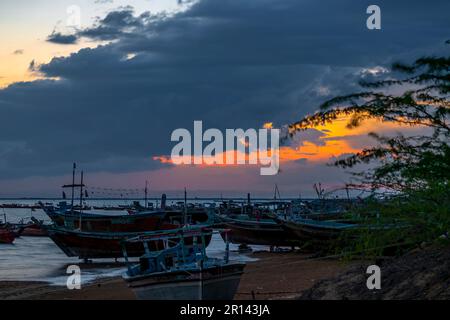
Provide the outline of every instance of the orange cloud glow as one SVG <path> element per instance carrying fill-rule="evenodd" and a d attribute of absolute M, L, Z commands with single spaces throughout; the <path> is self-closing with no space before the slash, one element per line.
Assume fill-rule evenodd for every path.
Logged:
<path fill-rule="evenodd" d="M 391 122 L 386 122 L 376 119 L 370 119 L 365 121 L 361 126 L 350 129 L 347 126 L 350 116 L 347 116 L 337 120 L 330 124 L 317 126 L 312 128 L 323 135 L 311 141 L 306 138 L 297 142 L 297 145 L 281 146 L 279 154 L 281 163 L 291 162 L 304 159 L 310 162 L 323 162 L 342 155 L 354 153 L 361 151 L 365 147 L 371 147 L 370 143 L 375 144 L 376 140 L 368 140 L 367 135 L 371 132 L 376 132 L 382 134 L 387 134 L 402 131 L 414 130 L 413 128 L 396 124 Z M 194 160 L 201 164 L 196 166 L 238 166 L 235 164 L 230 164 L 226 163 L 226 155 L 231 153 L 235 157 L 245 157 L 247 163 L 250 158 L 258 158 L 258 150 L 250 154 L 241 154 L 237 151 L 228 151 L 217 156 L 224 160 L 219 163 L 213 163 L 212 159 L 208 159 L 204 157 L 200 159 L 196 156 L 186 160 L 194 164 Z M 152 159 L 164 163 L 173 163 L 170 156 L 157 156 Z M 266 123 L 263 128 L 271 128 L 273 123 Z"/>

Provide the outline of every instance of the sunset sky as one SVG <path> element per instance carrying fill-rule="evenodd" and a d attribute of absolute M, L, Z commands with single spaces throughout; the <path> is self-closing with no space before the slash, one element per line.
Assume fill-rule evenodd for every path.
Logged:
<path fill-rule="evenodd" d="M 326 165 L 334 158 L 358 151 L 375 142 L 366 135 L 373 131 L 389 135 L 401 131 L 411 135 L 414 131 L 373 120 L 356 129 L 346 129 L 346 118 L 326 127 L 318 127 L 299 134 L 281 148 L 281 172 L 275 176 L 259 176 L 259 166 L 175 166 L 167 161 L 174 143 L 170 141 L 171 132 L 178 128 L 192 129 L 194 120 L 202 120 L 206 129 L 211 128 L 261 128 L 268 122 L 279 128 L 315 111 L 321 103 L 335 96 L 359 91 L 358 81 L 391 78 L 397 76 L 388 69 L 391 63 L 399 60 L 409 62 L 420 56 L 443 53 L 450 28 L 450 1 L 376 1 L 381 10 L 382 30 L 368 30 L 366 9 L 373 1 L 253 0 L 195 1 L 159 0 L 123 1 L 113 0 L 6 0 L 0 2 L 0 187 L 0 197 L 39 196 L 60 196 L 60 185 L 70 181 L 72 161 L 85 171 L 88 186 L 118 188 L 141 188 L 149 180 L 151 196 L 159 196 L 162 191 L 178 197 L 186 186 L 192 196 L 244 196 L 248 191 L 257 196 L 272 196 L 275 183 L 279 186 L 282 196 L 313 195 L 312 183 L 321 182 L 329 190 L 349 182 L 349 175 L 343 170 Z M 78 16 L 74 9 L 79 8 L 79 25 L 73 25 Z"/>

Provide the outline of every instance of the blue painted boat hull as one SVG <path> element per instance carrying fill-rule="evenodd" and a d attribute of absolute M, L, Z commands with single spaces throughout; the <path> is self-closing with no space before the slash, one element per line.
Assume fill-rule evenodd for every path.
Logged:
<path fill-rule="evenodd" d="M 133 277 L 129 277 L 125 274 L 123 278 L 132 289 L 138 299 L 143 300 L 232 300 L 237 292 L 245 264 L 237 263 L 231 263 L 225 266 L 216 267 L 200 271 L 178 272 L 169 273 L 162 276 L 148 275 Z"/>

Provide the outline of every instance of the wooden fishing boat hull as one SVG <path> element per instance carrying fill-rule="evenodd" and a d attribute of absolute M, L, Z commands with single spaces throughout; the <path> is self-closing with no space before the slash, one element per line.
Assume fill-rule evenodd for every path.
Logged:
<path fill-rule="evenodd" d="M 329 240 L 336 239 L 340 236 L 343 231 L 351 229 L 353 225 L 347 224 L 338 224 L 326 223 L 329 221 L 307 221 L 299 223 L 281 220 L 278 220 L 281 227 L 295 235 L 302 240 Z"/>
<path fill-rule="evenodd" d="M 124 279 L 132 289 L 138 299 L 143 300 L 232 300 L 237 292 L 245 264 L 237 263 L 232 263 L 225 266 L 211 268 L 200 271 L 196 271 L 171 273 L 163 276 L 154 276 L 150 275 L 146 276 L 128 277 L 124 275 Z"/>
<path fill-rule="evenodd" d="M 74 230 L 69 230 L 64 228 L 52 227 L 47 227 L 47 231 L 49 236 L 58 247 L 69 257 L 78 257 L 82 259 L 115 258 L 119 258 L 123 257 L 123 253 L 121 245 L 123 240 L 137 236 L 142 233 L 104 233 L 82 232 Z M 145 253 L 142 245 L 130 243 L 126 246 L 129 257 L 140 257 Z M 166 230 L 175 229 L 179 226 L 166 224 L 161 226 L 161 230 Z M 207 238 L 207 246 L 210 243 L 211 237 Z M 159 249 L 155 246 L 154 248 L 149 249 L 153 250 Z"/>
<path fill-rule="evenodd" d="M 6 229 L 12 232 L 13 232 L 16 237 L 16 238 L 24 236 L 29 237 L 42 237 L 47 236 L 47 232 L 46 231 L 42 226 L 42 222 L 39 222 L 35 219 L 38 222 L 25 223 L 10 224 L 6 224 L 0 225 L 0 229 Z"/>
<path fill-rule="evenodd" d="M 15 233 L 14 232 L 7 229 L 0 229 L 0 244 L 12 244 L 14 241 L 16 237 Z"/>
<path fill-rule="evenodd" d="M 29 226 L 25 226 L 22 231 L 21 236 L 30 237 L 48 237 L 48 233 L 42 226 L 38 225 L 31 225 Z"/>
<path fill-rule="evenodd" d="M 220 225 L 224 228 L 232 230 L 227 235 L 229 242 L 237 244 L 258 245 L 281 246 L 293 246 L 298 245 L 298 238 L 294 236 L 288 231 L 284 229 L 274 221 L 271 223 L 259 223 L 256 221 L 244 221 L 226 218 L 222 220 Z M 222 237 L 225 241 L 225 234 L 222 234 Z"/>
<path fill-rule="evenodd" d="M 320 220 L 298 221 L 292 222 L 294 221 L 278 220 L 277 221 L 283 229 L 295 236 L 302 243 L 301 247 L 305 250 L 325 250 L 329 249 L 345 239 L 341 237 L 345 231 L 353 229 L 359 226 L 346 223 L 336 223 L 326 220 L 322 221 Z"/>

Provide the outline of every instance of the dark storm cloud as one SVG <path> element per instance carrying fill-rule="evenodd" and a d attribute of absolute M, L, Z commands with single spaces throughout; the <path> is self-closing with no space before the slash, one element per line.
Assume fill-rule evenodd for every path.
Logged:
<path fill-rule="evenodd" d="M 259 127 L 268 120 L 280 125 L 294 121 L 306 113 L 312 111 L 326 98 L 358 89 L 355 84 L 364 75 L 363 68 L 386 64 L 400 57 L 407 58 L 429 51 L 449 37 L 445 32 L 450 26 L 447 14 L 449 8 L 448 1 L 436 1 L 430 6 L 409 1 L 379 1 L 382 11 L 382 31 L 369 31 L 366 27 L 366 8 L 371 3 L 364 1 L 308 1 L 286 0 L 236 1 L 200 1 L 187 11 L 171 16 L 153 16 L 147 13 L 135 17 L 129 7 L 110 13 L 90 28 L 80 31 L 68 40 L 75 41 L 81 37 L 97 40 L 116 40 L 110 44 L 91 49 L 83 49 L 67 58 L 54 58 L 49 64 L 39 65 L 39 71 L 45 76 L 57 79 L 15 84 L 0 92 L 0 118 L 7 119 L 0 128 L 0 145 L 2 149 L 0 164 L 0 178 L 33 175 L 54 175 L 66 172 L 72 161 L 80 161 L 87 170 L 119 172 L 153 168 L 162 165 L 150 160 L 152 156 L 171 153 L 170 133 L 177 128 L 192 128 L 193 120 L 203 120 L 205 128 L 240 128 Z"/>
<path fill-rule="evenodd" d="M 52 34 L 47 37 L 47 41 L 52 43 L 59 44 L 67 45 L 72 44 L 76 44 L 78 40 L 78 39 L 76 35 L 65 35 L 59 32 L 53 32 Z"/>
<path fill-rule="evenodd" d="M 93 27 L 80 31 L 73 36 L 76 37 L 85 37 L 97 40 L 113 40 L 126 34 L 127 33 L 132 33 L 137 32 L 139 28 L 143 28 L 150 15 L 148 12 L 136 17 L 133 14 L 133 10 L 131 7 L 127 7 L 119 11 L 114 11 L 107 14 L 105 18 L 99 19 Z"/>

